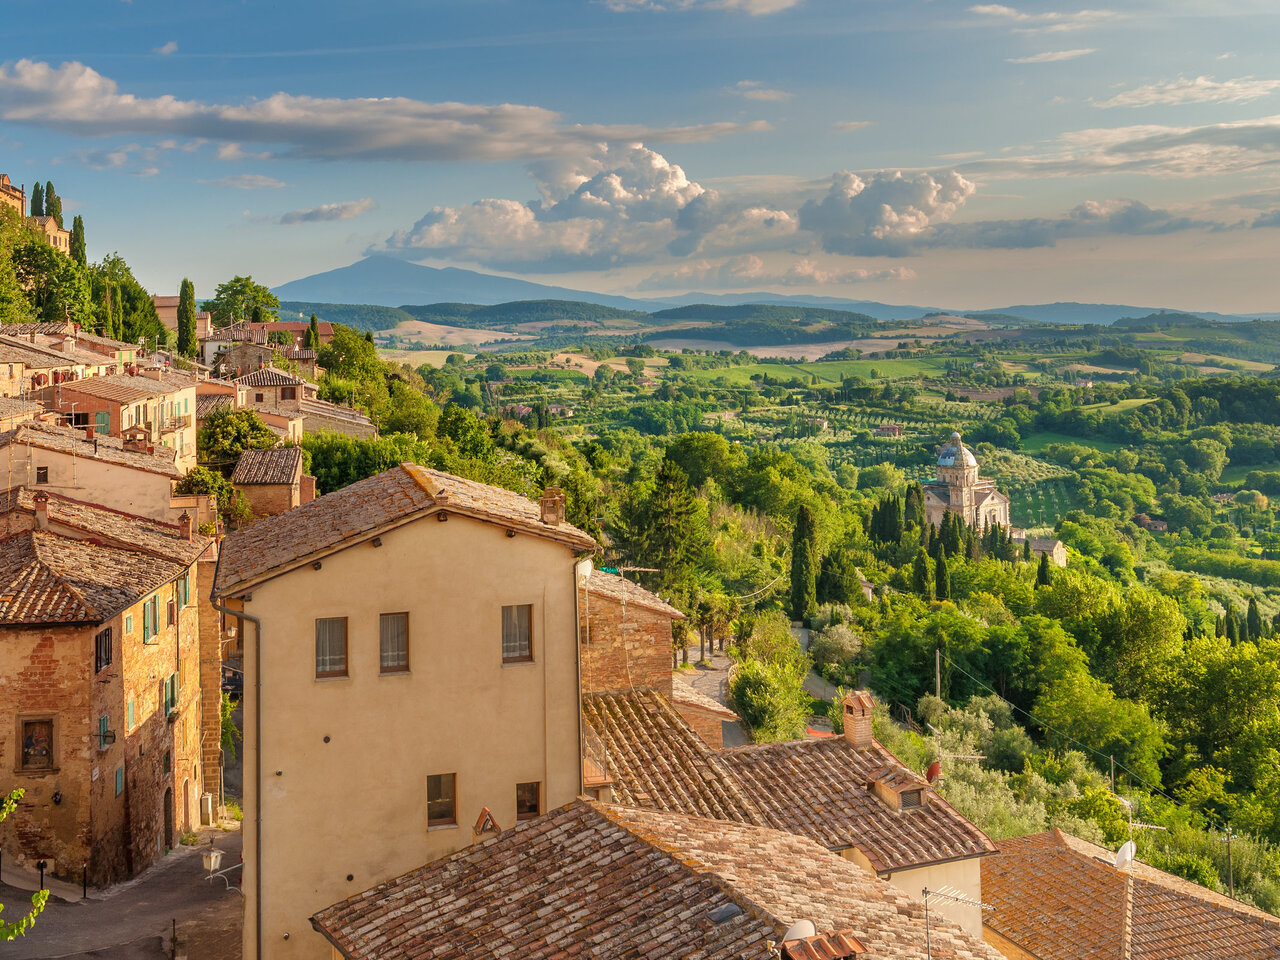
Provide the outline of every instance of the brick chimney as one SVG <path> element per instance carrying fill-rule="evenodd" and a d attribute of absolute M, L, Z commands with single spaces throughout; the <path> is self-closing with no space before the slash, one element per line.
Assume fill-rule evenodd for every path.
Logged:
<path fill-rule="evenodd" d="M 33 497 L 37 529 L 43 530 L 48 528 L 48 515 L 49 495 L 41 491 L 36 493 Z"/>
<path fill-rule="evenodd" d="M 874 701 L 870 693 L 864 689 L 848 693 L 843 700 L 843 713 L 844 737 L 851 744 L 859 749 L 870 747 L 873 741 L 872 716 Z"/>
<path fill-rule="evenodd" d="M 185 510 L 180 516 L 178 524 L 180 536 L 185 540 L 192 541 L 193 525 L 193 521 L 190 513 Z"/>
<path fill-rule="evenodd" d="M 564 493 L 559 487 L 552 486 L 545 489 L 540 502 L 541 520 L 548 525 L 555 526 L 564 521 L 566 500 Z"/>
<path fill-rule="evenodd" d="M 86 424 L 84 428 L 86 441 L 93 442 L 96 438 L 96 426 L 93 424 Z"/>

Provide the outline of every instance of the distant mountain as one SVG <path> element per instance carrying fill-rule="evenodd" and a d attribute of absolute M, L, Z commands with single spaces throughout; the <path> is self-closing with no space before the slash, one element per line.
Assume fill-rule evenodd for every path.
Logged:
<path fill-rule="evenodd" d="M 640 299 L 561 287 L 458 268 L 434 268 L 383 255 L 374 255 L 347 266 L 285 283 L 272 291 L 283 301 L 337 304 L 366 304 L 390 307 L 403 305 L 453 303 L 491 305 L 519 301 L 563 300 L 585 302 L 626 310 L 653 311 L 696 304 L 723 305 L 758 304 L 836 309 L 864 314 L 888 322 L 918 318 L 931 313 L 959 313 L 972 316 L 986 314 L 1021 317 L 1040 323 L 1109 325 L 1122 318 L 1136 318 L 1166 312 L 1158 308 L 1127 305 L 1067 302 L 999 307 L 979 312 L 805 295 L 785 295 L 763 292 L 712 294 L 696 292 L 673 297 Z M 1233 322 L 1257 319 L 1280 320 L 1280 313 L 1233 315 L 1195 311 L 1195 315 L 1210 320 Z"/>
<path fill-rule="evenodd" d="M 563 288 L 457 268 L 433 268 L 386 256 L 370 256 L 351 265 L 289 282 L 272 290 L 282 300 L 347 304 L 369 304 L 393 307 L 405 304 L 434 304 L 448 302 L 489 305 L 513 301 L 540 300 L 584 301 L 627 310 L 651 310 L 653 302 Z"/>

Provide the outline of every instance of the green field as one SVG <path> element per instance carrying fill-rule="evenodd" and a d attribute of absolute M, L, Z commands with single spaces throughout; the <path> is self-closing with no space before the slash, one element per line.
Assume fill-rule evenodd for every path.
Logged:
<path fill-rule="evenodd" d="M 874 369 L 881 379 L 907 378 L 938 373 L 943 369 L 942 361 L 928 358 L 922 359 L 851 360 L 843 361 L 821 361 L 787 364 L 751 364 L 733 367 L 696 370 L 690 375 L 699 380 L 714 382 L 721 378 L 729 385 L 746 386 L 754 375 L 762 375 L 784 382 L 795 376 L 805 380 L 817 375 L 820 383 L 839 384 L 844 377 L 857 376 L 869 379 Z"/>
<path fill-rule="evenodd" d="M 1117 442 L 1092 438 L 1083 438 L 1050 431 L 1041 431 L 1023 438 L 1023 452 L 1034 454 L 1042 453 L 1049 445 L 1057 443 L 1067 443 L 1088 446 L 1103 452 L 1113 452 L 1124 446 Z"/>
<path fill-rule="evenodd" d="M 1280 461 L 1261 464 L 1229 464 L 1223 471 L 1221 475 L 1221 482 L 1230 484 L 1243 482 L 1248 473 L 1255 471 L 1280 471 Z"/>
<path fill-rule="evenodd" d="M 1112 403 L 1105 402 L 1085 405 L 1078 408 L 1082 411 L 1103 410 L 1118 413 L 1127 411 L 1150 403 L 1155 398 L 1131 398 Z"/>

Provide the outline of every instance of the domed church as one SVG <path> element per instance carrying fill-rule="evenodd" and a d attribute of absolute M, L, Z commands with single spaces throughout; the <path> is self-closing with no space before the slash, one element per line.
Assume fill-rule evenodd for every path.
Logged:
<path fill-rule="evenodd" d="M 997 523 L 1007 528 L 1010 524 L 1008 497 L 996 489 L 993 479 L 979 479 L 979 466 L 976 457 L 964 444 L 960 432 L 954 432 L 949 442 L 940 449 L 937 461 L 938 479 L 922 483 L 926 517 L 930 523 L 940 527 L 944 514 L 948 511 L 961 517 L 970 528 L 980 530 Z"/>

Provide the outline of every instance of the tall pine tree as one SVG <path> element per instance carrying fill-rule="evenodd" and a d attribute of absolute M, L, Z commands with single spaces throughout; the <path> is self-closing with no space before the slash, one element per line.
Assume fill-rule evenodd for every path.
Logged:
<path fill-rule="evenodd" d="M 185 277 L 181 282 L 177 315 L 177 351 L 184 356 L 195 356 L 197 349 L 197 334 L 194 284 Z"/>
<path fill-rule="evenodd" d="M 70 256 L 83 267 L 87 264 L 86 244 L 83 219 L 78 215 L 73 218 L 70 241 Z"/>
<path fill-rule="evenodd" d="M 44 214 L 53 218 L 60 229 L 63 227 L 62 203 L 60 197 L 56 194 L 52 181 L 46 181 L 44 191 Z"/>
<path fill-rule="evenodd" d="M 816 521 L 810 508 L 803 504 L 799 507 L 793 533 L 791 565 L 791 615 L 793 620 L 807 620 L 816 610 L 816 580 L 819 563 L 816 538 Z"/>
<path fill-rule="evenodd" d="M 32 217 L 44 216 L 44 187 L 38 180 L 33 186 L 30 201 L 30 206 L 29 215 Z"/>

